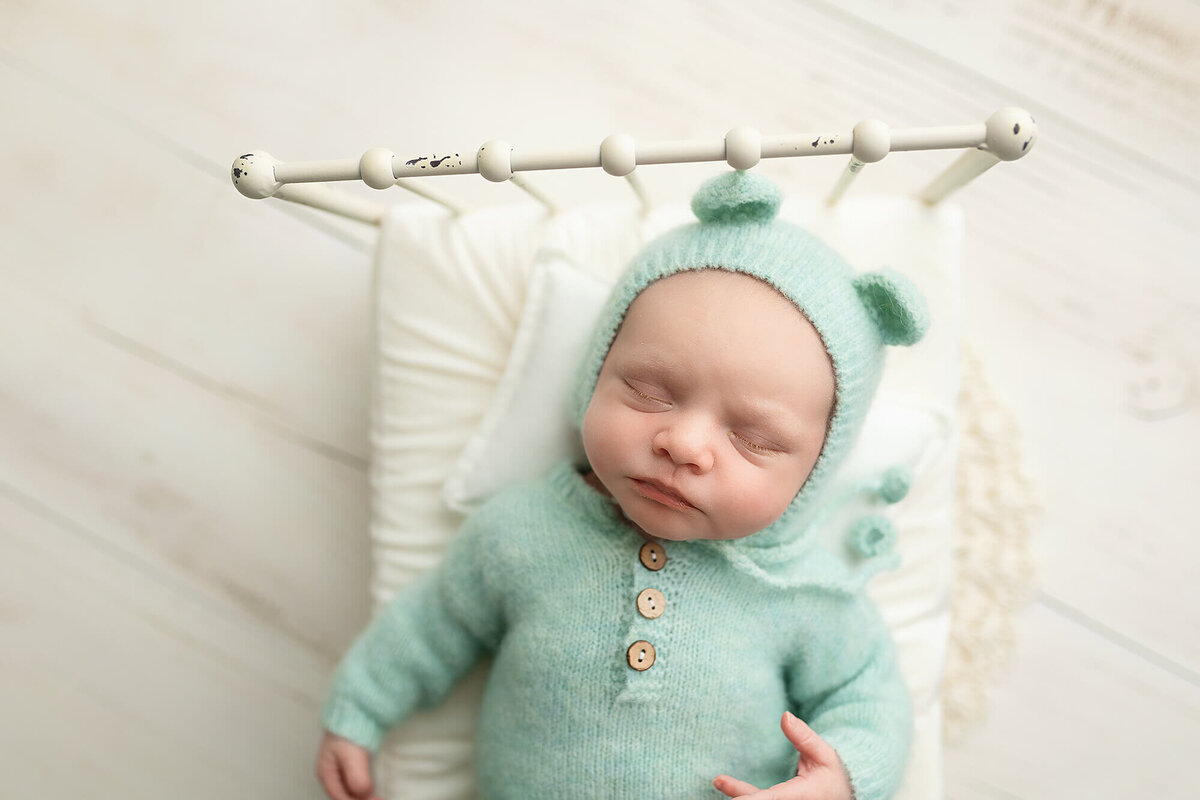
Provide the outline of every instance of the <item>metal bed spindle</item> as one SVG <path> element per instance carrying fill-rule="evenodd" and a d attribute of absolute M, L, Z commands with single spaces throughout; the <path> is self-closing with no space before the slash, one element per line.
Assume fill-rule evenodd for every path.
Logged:
<path fill-rule="evenodd" d="M 610 175 L 626 178 L 645 210 L 651 204 L 634 171 L 641 165 L 725 161 L 736 170 L 754 168 L 762 159 L 849 154 L 850 159 L 827 198 L 828 205 L 836 204 L 867 165 L 879 161 L 892 152 L 931 150 L 964 150 L 960 156 L 914 196 L 928 204 L 936 204 L 1001 161 L 1017 160 L 1029 152 L 1037 138 L 1037 124 L 1024 109 L 1009 107 L 998 110 L 982 123 L 955 126 L 893 129 L 877 119 L 861 121 L 848 132 L 764 136 L 754 128 L 740 127 L 730 130 L 723 139 L 639 143 L 629 134 L 613 134 L 599 145 L 539 151 L 519 151 L 504 140 L 489 141 L 473 152 L 447 152 L 404 158 L 384 148 L 369 149 L 357 160 L 282 162 L 259 150 L 236 158 L 231 171 L 233 182 L 242 195 L 255 199 L 274 197 L 322 209 L 371 224 L 379 224 L 385 209 L 375 203 L 350 196 L 319 184 L 359 180 L 378 190 L 398 186 L 440 204 L 456 215 L 464 210 L 417 179 L 438 175 L 477 174 L 492 182 L 511 182 L 554 213 L 558 206 L 530 182 L 525 173 L 543 170 L 601 168 Z"/>

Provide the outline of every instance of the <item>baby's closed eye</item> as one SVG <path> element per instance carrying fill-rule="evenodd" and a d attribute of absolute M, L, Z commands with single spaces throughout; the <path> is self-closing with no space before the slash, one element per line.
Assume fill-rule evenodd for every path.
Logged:
<path fill-rule="evenodd" d="M 730 431 L 729 437 L 734 440 L 736 444 L 755 454 L 764 455 L 776 455 L 784 452 L 784 449 L 779 445 L 769 440 L 763 439 L 752 434 L 744 434 L 737 431 Z"/>
<path fill-rule="evenodd" d="M 626 379 L 625 384 L 631 397 L 642 405 L 659 409 L 669 408 L 671 404 L 669 397 L 663 389 L 640 381 Z"/>

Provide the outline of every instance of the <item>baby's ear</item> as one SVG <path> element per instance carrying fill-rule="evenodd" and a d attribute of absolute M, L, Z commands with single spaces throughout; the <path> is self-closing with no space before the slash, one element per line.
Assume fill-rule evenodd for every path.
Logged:
<path fill-rule="evenodd" d="M 914 284 L 901 274 L 891 270 L 861 274 L 853 279 L 853 284 L 860 300 L 868 312 L 885 344 L 890 345 L 913 345 L 922 338 L 929 324 L 929 311 L 924 298 Z"/>

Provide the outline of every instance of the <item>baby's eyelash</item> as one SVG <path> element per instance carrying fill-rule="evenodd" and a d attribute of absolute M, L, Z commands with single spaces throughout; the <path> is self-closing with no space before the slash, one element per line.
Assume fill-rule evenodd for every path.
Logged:
<path fill-rule="evenodd" d="M 737 439 L 744 446 L 757 453 L 766 454 L 773 454 L 779 452 L 774 449 L 757 443 L 741 435 L 734 431 L 730 431 L 730 436 Z"/>
<path fill-rule="evenodd" d="M 653 395 L 646 393 L 630 382 L 626 381 L 626 385 L 636 396 L 645 401 L 661 405 L 667 405 L 667 401 Z"/>

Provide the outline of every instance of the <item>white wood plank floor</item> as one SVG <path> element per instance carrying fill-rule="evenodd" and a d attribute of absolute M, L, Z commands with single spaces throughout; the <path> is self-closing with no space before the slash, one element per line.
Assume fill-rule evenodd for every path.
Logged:
<path fill-rule="evenodd" d="M 770 132 L 843 129 L 872 116 L 899 127 L 977 121 L 1001 105 L 1022 104 L 1038 117 L 1042 138 L 1028 160 L 997 168 L 957 197 L 967 213 L 967 332 L 1000 396 L 1015 410 L 1045 510 L 1036 538 L 1039 587 L 1019 622 L 1017 655 L 994 687 L 988 719 L 947 750 L 947 792 L 951 798 L 1192 797 L 1190 758 L 1200 742 L 1199 527 L 1190 508 L 1199 482 L 1200 315 L 1200 5 L 1186 0 L 906 0 L 611 3 L 254 2 L 0 2 L 0 655 L 0 768 L 6 797 L 320 797 L 310 773 L 319 701 L 330 668 L 366 616 L 370 230 L 302 209 L 238 197 L 227 169 L 238 153 L 263 148 L 283 159 L 353 158 L 372 145 L 416 151 L 475 146 L 495 137 L 534 147 L 593 142 L 620 130 L 648 140 L 717 136 L 742 123 Z M 909 154 L 871 166 L 851 191 L 913 191 L 947 161 L 941 154 Z M 621 196 L 621 183 L 593 174 L 544 176 L 545 188 L 568 202 Z M 826 191 L 842 163 L 772 163 L 769 174 L 796 190 Z M 528 201 L 514 189 L 463 176 L 441 187 L 465 205 Z M 695 183 L 696 170 L 644 171 L 655 197 L 679 197 Z"/>

